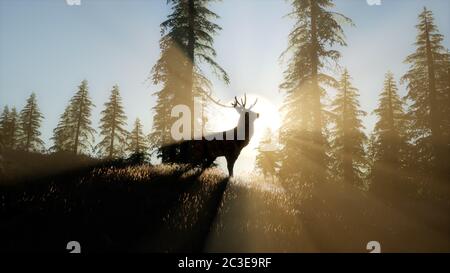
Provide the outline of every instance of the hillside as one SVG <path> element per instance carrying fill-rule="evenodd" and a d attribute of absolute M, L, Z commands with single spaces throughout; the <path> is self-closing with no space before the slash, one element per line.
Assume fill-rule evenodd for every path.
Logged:
<path fill-rule="evenodd" d="M 245 178 L 228 179 L 219 169 L 212 169 L 202 172 L 179 165 L 129 165 L 116 163 L 92 162 L 75 169 L 66 169 L 51 175 L 47 173 L 35 177 L 23 176 L 1 186 L 0 241 L 0 251 L 53 251 L 66 252 L 66 243 L 73 240 L 81 242 L 83 252 L 124 251 L 143 252 L 364 252 L 368 241 L 376 240 L 382 244 L 382 251 L 450 251 L 450 243 L 448 206 L 418 201 L 388 206 L 364 192 L 332 184 L 316 186 L 310 196 L 295 200 L 277 183 L 269 183 L 260 178 Z M 40 165 L 52 162 L 39 159 Z"/>

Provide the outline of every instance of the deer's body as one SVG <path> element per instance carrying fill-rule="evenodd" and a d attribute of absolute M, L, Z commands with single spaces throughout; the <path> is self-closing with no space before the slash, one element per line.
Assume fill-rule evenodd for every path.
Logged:
<path fill-rule="evenodd" d="M 249 144 L 250 140 L 253 135 L 254 122 L 258 115 L 258 114 L 251 112 L 246 112 L 241 115 L 238 126 L 230 130 L 213 134 L 203 138 L 200 140 L 195 140 L 191 141 L 192 153 L 192 160 L 206 168 L 210 166 L 219 157 L 224 156 L 227 161 L 227 168 L 230 176 L 233 176 L 233 171 L 234 165 L 241 152 L 242 149 Z"/>
<path fill-rule="evenodd" d="M 233 176 L 233 171 L 234 165 L 243 148 L 248 145 L 253 134 L 254 130 L 254 122 L 259 116 L 259 114 L 251 111 L 251 108 L 257 103 L 255 102 L 249 109 L 245 108 L 246 102 L 246 98 L 240 102 L 236 98 L 232 106 L 240 115 L 239 121 L 237 126 L 230 130 L 211 134 L 203 137 L 199 140 L 194 140 L 184 141 L 175 145 L 179 147 L 185 144 L 190 152 L 189 162 L 206 168 L 210 167 L 217 158 L 222 156 L 226 157 L 229 176 Z"/>

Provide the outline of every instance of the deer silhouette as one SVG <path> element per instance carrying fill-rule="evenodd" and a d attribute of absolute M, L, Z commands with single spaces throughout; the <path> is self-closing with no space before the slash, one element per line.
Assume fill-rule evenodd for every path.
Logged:
<path fill-rule="evenodd" d="M 242 149 L 249 144 L 254 132 L 254 121 L 259 117 L 259 113 L 253 112 L 252 108 L 257 104 L 257 99 L 250 107 L 246 108 L 247 98 L 245 94 L 243 100 L 241 97 L 240 101 L 235 97 L 231 106 L 222 104 L 208 95 L 209 98 L 215 103 L 223 107 L 233 108 L 239 113 L 239 118 L 237 126 L 227 131 L 213 133 L 205 136 L 202 136 L 200 140 L 193 140 L 185 141 L 180 145 L 188 145 L 190 148 L 190 162 L 202 166 L 203 169 L 210 167 L 218 157 L 224 156 L 226 159 L 229 176 L 232 177 L 233 173 L 234 165 L 241 152 Z"/>

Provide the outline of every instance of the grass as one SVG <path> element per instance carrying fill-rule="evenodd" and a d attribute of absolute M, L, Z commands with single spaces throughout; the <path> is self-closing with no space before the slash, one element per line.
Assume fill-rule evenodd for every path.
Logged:
<path fill-rule="evenodd" d="M 449 203 L 432 204 L 423 200 L 406 200 L 390 206 L 365 192 L 338 184 L 324 184 L 315 186 L 307 196 L 293 195 L 277 182 L 267 182 L 260 177 L 230 179 L 218 169 L 210 169 L 203 172 L 181 165 L 131 165 L 115 162 L 100 162 L 83 159 L 75 168 L 60 167 L 58 172 L 47 172 L 41 171 L 40 175 L 11 176 L 0 187 L 0 251 L 55 251 L 66 252 L 66 243 L 73 240 L 81 242 L 83 252 L 303 252 L 366 252 L 366 243 L 375 239 L 381 243 L 383 251 L 429 252 L 450 251 Z M 57 159 L 49 156 L 40 164 L 48 164 Z"/>

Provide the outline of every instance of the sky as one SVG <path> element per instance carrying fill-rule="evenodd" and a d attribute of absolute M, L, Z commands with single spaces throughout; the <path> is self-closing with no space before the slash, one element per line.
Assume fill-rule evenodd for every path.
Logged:
<path fill-rule="evenodd" d="M 119 84 L 130 127 L 137 116 L 143 121 L 146 134 L 150 131 L 152 123 L 152 107 L 155 103 L 153 93 L 159 89 L 146 80 L 159 55 L 160 24 L 171 11 L 165 0 L 81 0 L 81 5 L 67 5 L 66 0 L 0 0 L 0 107 L 7 105 L 21 109 L 31 92 L 35 92 L 42 112 L 45 118 L 42 124 L 42 137 L 49 148 L 53 129 L 57 124 L 59 117 L 82 80 L 88 79 L 92 99 L 97 106 L 93 112 L 93 123 L 97 126 L 103 106 L 114 84 Z M 289 0 L 223 0 L 212 4 L 210 8 L 221 17 L 217 22 L 223 29 L 215 39 L 215 47 L 218 53 L 217 61 L 228 73 L 231 79 L 230 85 L 226 85 L 207 72 L 213 83 L 215 96 L 223 101 L 229 100 L 236 95 L 240 96 L 245 92 L 259 97 L 266 102 L 260 105 L 258 110 L 275 116 L 283 100 L 278 87 L 282 80 L 286 63 L 279 57 L 287 46 L 287 37 L 293 25 L 292 19 L 286 16 L 290 11 Z M 450 25 L 450 0 L 382 0 L 380 5 L 368 5 L 367 0 L 335 0 L 335 10 L 351 18 L 356 26 L 344 26 L 348 47 L 339 48 L 342 54 L 341 66 L 348 69 L 353 78 L 353 83 L 360 91 L 360 100 L 363 110 L 370 113 L 375 109 L 385 74 L 390 69 L 399 80 L 408 67 L 403 62 L 406 56 L 413 51 L 416 32 L 417 16 L 425 5 L 433 11 L 440 31 L 445 36 L 444 45 L 449 49 Z M 251 147 L 246 149 L 237 163 L 237 173 L 252 171 L 257 139 L 253 139 Z M 376 119 L 372 114 L 363 119 L 369 133 Z M 258 127 L 271 127 L 262 120 Z M 405 86 L 399 86 L 401 95 L 405 94 Z M 217 123 L 228 127 L 232 122 Z M 273 123 L 276 119 L 272 118 L 265 121 Z M 331 89 L 328 97 L 334 96 Z"/>

